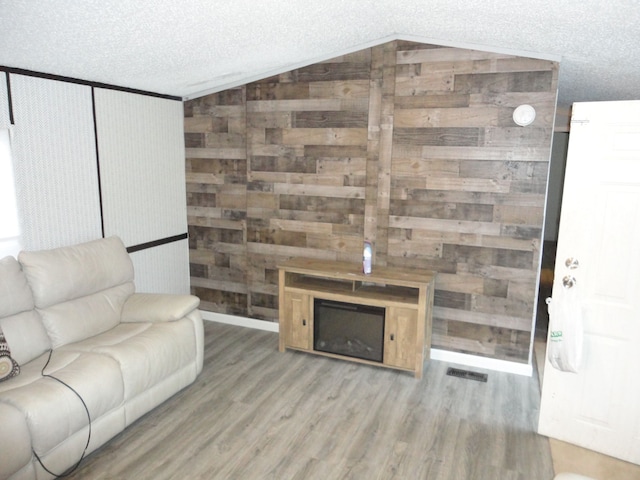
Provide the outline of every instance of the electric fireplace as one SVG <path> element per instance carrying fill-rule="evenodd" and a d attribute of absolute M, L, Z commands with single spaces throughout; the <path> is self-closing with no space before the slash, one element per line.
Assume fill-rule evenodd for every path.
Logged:
<path fill-rule="evenodd" d="M 314 350 L 378 362 L 383 362 L 385 308 L 373 306 L 326 300 L 315 298 L 314 303 Z"/>

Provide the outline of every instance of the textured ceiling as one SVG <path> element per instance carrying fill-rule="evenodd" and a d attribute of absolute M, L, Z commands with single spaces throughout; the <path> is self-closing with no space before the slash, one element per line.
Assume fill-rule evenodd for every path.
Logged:
<path fill-rule="evenodd" d="M 484 50 L 512 52 L 519 55 L 556 59 L 560 61 L 559 104 L 565 107 L 576 101 L 640 99 L 640 3 L 636 0 L 509 0 L 325 0 L 313 2 L 300 0 L 0 0 L 0 65 L 31 70 L 189 98 L 243 83 L 395 38 Z"/>

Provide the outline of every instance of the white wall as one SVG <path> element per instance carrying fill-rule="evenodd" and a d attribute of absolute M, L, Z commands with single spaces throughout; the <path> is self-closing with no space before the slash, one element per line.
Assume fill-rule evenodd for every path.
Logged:
<path fill-rule="evenodd" d="M 119 235 L 128 247 L 144 244 L 153 245 L 130 254 L 136 271 L 137 291 L 177 293 L 189 293 L 187 232 L 182 101 L 100 88 L 87 84 L 13 73 L 9 74 L 11 90 L 7 92 L 5 72 L 0 72 L 0 128 L 9 122 L 9 96 L 14 118 L 12 146 L 18 205 L 21 221 L 23 248 L 33 250 L 69 245 L 110 235 Z"/>
<path fill-rule="evenodd" d="M 20 242 L 19 233 L 16 237 L 15 224 L 15 216 L 17 207 L 15 201 L 15 187 L 12 163 L 11 161 L 10 136 L 10 131 L 11 125 L 8 104 L 7 76 L 4 72 L 0 72 L 0 185 L 0 218 L 2 222 L 8 221 L 9 225 L 0 225 L 0 258 L 10 255 L 16 256 L 20 250 Z"/>
<path fill-rule="evenodd" d="M 23 248 L 30 250 L 53 248 L 94 239 L 101 236 L 100 209 L 91 92 L 91 88 L 87 86 L 27 76 L 11 74 L 10 78 L 14 123 L 12 150 Z"/>
<path fill-rule="evenodd" d="M 183 106 L 181 102 L 118 91 L 95 88 L 96 118 L 102 188 L 103 212 L 105 235 L 118 234 L 129 247 L 187 232 L 187 224 L 183 121 Z M 189 293 L 188 244 L 186 239 L 176 243 L 136 252 L 132 256 L 136 270 L 138 288 L 144 285 L 147 291 Z"/>
<path fill-rule="evenodd" d="M 162 293 L 190 294 L 189 260 L 188 239 L 184 240 L 134 252 L 130 254 L 135 269 L 135 283 L 138 291 Z"/>

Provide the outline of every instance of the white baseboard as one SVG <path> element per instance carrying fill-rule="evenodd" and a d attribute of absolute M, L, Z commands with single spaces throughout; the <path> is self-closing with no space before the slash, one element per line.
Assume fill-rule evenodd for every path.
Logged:
<path fill-rule="evenodd" d="M 532 365 L 506 361 L 502 360 L 483 357 L 444 350 L 438 349 L 431 349 L 431 359 L 451 363 L 458 364 L 466 366 L 521 375 L 528 376 L 532 376 L 533 370 Z"/>
<path fill-rule="evenodd" d="M 532 365 L 506 361 L 438 349 L 431 349 L 431 359 L 451 363 L 472 367 L 515 374 L 527 376 L 531 376 L 533 372 Z M 205 311 L 201 311 L 203 320 L 211 321 L 255 329 L 275 332 L 279 332 L 279 323 L 253 319 L 245 317 L 236 316 Z"/>
<path fill-rule="evenodd" d="M 279 329 L 279 324 L 276 322 L 272 322 L 247 318 L 248 317 L 243 317 L 200 310 L 203 320 L 211 321 L 256 329 L 269 331 L 278 333 Z"/>

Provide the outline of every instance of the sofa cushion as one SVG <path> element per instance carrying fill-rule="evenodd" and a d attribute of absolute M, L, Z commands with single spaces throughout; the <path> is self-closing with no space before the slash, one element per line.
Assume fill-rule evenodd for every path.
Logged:
<path fill-rule="evenodd" d="M 18 364 L 22 365 L 41 355 L 52 346 L 40 317 L 34 308 L 33 296 L 21 267 L 17 260 L 12 257 L 6 257 L 0 260 L 0 329 L 3 331 L 12 356 Z"/>
<path fill-rule="evenodd" d="M 9 382 L 0 383 L 0 404 L 9 405 L 21 412 L 26 421 L 34 450 L 40 455 L 45 454 L 69 437 L 88 425 L 88 418 L 81 400 L 67 387 L 53 379 L 41 376 L 41 371 L 47 361 L 48 353 L 23 366 L 20 376 L 14 378 Z M 86 404 L 93 420 L 115 409 L 122 407 L 123 399 L 123 381 L 118 363 L 108 356 L 88 353 L 72 352 L 64 352 L 56 350 L 52 354 L 51 361 L 44 372 L 63 381 L 76 390 Z"/>
<path fill-rule="evenodd" d="M 32 455 L 31 448 L 31 440 L 26 420 L 22 412 L 11 405 L 0 403 L 0 419 L 2 419 L 2 435 L 0 435 L 0 478 L 7 478 L 27 465 L 31 462 Z"/>
<path fill-rule="evenodd" d="M 200 303 L 200 298 L 190 295 L 172 295 L 152 293 L 135 293 L 129 297 L 124 305 L 122 313 L 121 322 L 145 322 L 174 321 L 183 318 L 198 307 Z"/>
<path fill-rule="evenodd" d="M 51 348 L 51 342 L 45 329 L 40 316 L 35 310 L 32 310 L 0 319 L 0 326 L 4 333 L 13 357 L 21 366 L 38 357 Z"/>
<path fill-rule="evenodd" d="M 135 290 L 133 282 L 133 266 L 125 247 L 121 240 L 115 236 L 77 245 L 42 251 L 28 252 L 24 251 L 20 253 L 18 258 L 33 293 L 34 301 L 54 348 L 102 333 L 118 324 L 124 302 Z"/>
<path fill-rule="evenodd" d="M 116 326 L 120 321 L 122 307 L 126 300 L 134 291 L 133 283 L 126 283 L 97 293 L 69 301 L 57 304 L 39 311 L 44 325 L 50 338 L 53 349 L 64 345 L 82 340 L 102 333 Z"/>
<path fill-rule="evenodd" d="M 122 371 L 125 401 L 129 400 L 153 386 L 187 365 L 196 358 L 195 335 L 192 320 L 182 319 L 177 321 L 152 323 L 123 323 L 104 333 L 77 343 L 65 345 L 61 350 L 66 351 L 91 352 L 109 356 L 118 362 Z"/>
<path fill-rule="evenodd" d="M 20 265 L 16 259 L 12 256 L 8 256 L 0 259 L 0 318 L 34 309 L 34 303 L 32 294 Z"/>
<path fill-rule="evenodd" d="M 133 282 L 134 275 L 133 266 L 122 240 L 114 236 L 81 244 L 48 250 L 28 252 L 23 250 L 18 257 L 33 293 L 36 308 L 42 309 L 58 303 L 71 300 L 95 293 L 123 283 Z"/>

